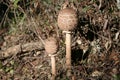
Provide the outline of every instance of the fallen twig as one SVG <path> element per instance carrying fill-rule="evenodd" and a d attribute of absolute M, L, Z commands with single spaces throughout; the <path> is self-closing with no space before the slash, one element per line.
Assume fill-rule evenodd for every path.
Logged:
<path fill-rule="evenodd" d="M 103 27 L 103 31 L 107 29 L 108 21 L 108 19 L 105 19 L 105 22 Z"/>
<path fill-rule="evenodd" d="M 102 0 L 99 0 L 99 4 L 98 9 L 100 9 L 102 5 Z"/>
<path fill-rule="evenodd" d="M 44 47 L 42 43 L 40 42 L 31 42 L 33 43 L 28 43 L 21 45 L 16 45 L 9 48 L 3 51 L 0 51 L 0 59 L 2 59 L 15 55 L 19 53 L 26 52 L 34 50 L 42 50 Z"/>

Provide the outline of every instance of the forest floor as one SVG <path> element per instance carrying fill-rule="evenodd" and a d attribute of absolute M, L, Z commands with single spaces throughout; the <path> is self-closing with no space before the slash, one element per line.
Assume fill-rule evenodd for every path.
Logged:
<path fill-rule="evenodd" d="M 65 34 L 58 28 L 57 21 L 57 17 L 62 5 L 64 2 L 64 0 L 31 0 L 27 1 L 23 0 L 13 0 L 7 1 L 1 0 L 0 3 L 0 80 L 50 80 L 52 75 L 51 74 L 51 62 L 50 58 L 46 53 L 42 41 L 43 41 L 51 36 L 55 36 L 59 41 L 59 49 L 56 56 L 56 67 L 57 73 L 56 80 L 120 80 L 120 11 L 119 6 L 115 0 L 68 0 L 74 3 L 76 7 L 79 20 L 78 25 L 74 31 L 73 29 L 72 36 L 72 53 L 71 57 L 72 61 L 72 78 L 66 76 L 65 55 Z"/>

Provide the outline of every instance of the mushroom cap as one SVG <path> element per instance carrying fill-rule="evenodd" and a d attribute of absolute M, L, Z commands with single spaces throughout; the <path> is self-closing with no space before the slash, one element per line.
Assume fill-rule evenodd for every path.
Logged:
<path fill-rule="evenodd" d="M 67 8 L 69 7 L 66 8 L 61 10 L 58 15 L 58 22 L 57 20 L 58 24 L 58 25 L 61 30 L 65 30 L 65 31 L 69 30 L 73 30 L 77 25 L 78 24 L 78 20 L 76 12 L 73 8 Z"/>
<path fill-rule="evenodd" d="M 56 53 L 58 49 L 58 44 L 56 39 L 52 37 L 50 37 L 46 40 L 45 41 L 45 49 L 48 54 L 52 54 L 51 55 Z"/>

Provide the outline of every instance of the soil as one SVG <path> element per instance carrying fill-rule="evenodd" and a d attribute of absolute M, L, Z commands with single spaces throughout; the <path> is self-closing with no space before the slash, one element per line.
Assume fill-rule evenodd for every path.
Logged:
<path fill-rule="evenodd" d="M 72 31 L 72 53 L 71 57 L 72 61 L 72 76 L 68 77 L 65 63 L 65 35 L 58 27 L 57 22 L 57 18 L 58 14 L 64 3 L 64 0 L 26 0 L 28 1 L 23 0 L 19 0 L 11 1 L 1 0 L 0 3 L 0 80 L 50 80 L 52 75 L 51 70 L 51 64 L 50 57 L 46 53 L 44 47 L 44 40 L 52 36 L 56 37 L 58 41 L 59 45 L 59 49 L 56 55 L 56 67 L 57 73 L 56 80 L 120 80 L 120 10 L 115 0 L 68 0 L 74 4 L 77 10 L 78 18 L 79 20 L 76 29 Z"/>

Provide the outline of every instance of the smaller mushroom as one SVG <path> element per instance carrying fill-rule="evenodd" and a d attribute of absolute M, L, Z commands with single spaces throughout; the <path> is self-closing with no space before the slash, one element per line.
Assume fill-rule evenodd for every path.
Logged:
<path fill-rule="evenodd" d="M 58 48 L 58 44 L 56 39 L 52 37 L 49 37 L 45 42 L 45 48 L 46 54 L 47 52 L 50 57 L 51 57 L 51 61 L 52 73 L 52 80 L 55 80 L 56 74 L 56 67 L 55 63 L 56 65 L 55 58 L 56 54 L 55 53 L 57 52 Z"/>

